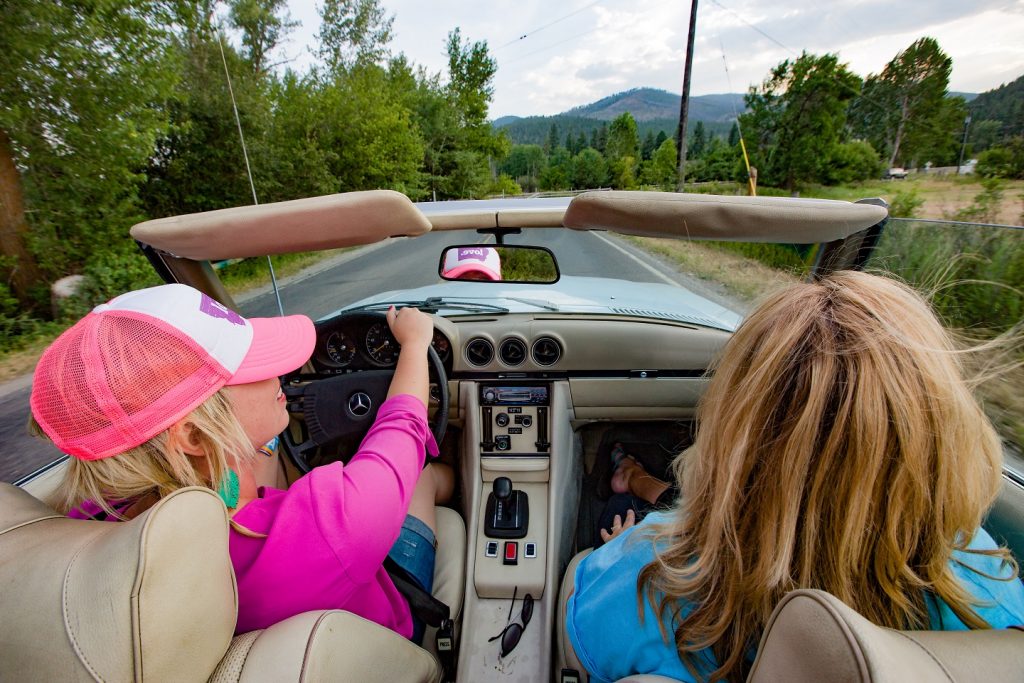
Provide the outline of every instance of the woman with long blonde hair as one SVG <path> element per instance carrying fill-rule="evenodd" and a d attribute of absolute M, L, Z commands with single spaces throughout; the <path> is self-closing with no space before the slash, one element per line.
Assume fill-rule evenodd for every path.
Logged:
<path fill-rule="evenodd" d="M 652 514 L 583 560 L 578 570 L 565 624 L 573 647 L 594 680 L 612 680 L 634 673 L 655 673 L 686 680 L 744 681 L 769 614 L 785 593 L 798 588 L 824 589 L 879 625 L 899 629 L 995 628 L 1024 623 L 1024 591 L 1013 558 L 980 527 L 1001 486 L 1002 443 L 965 383 L 959 353 L 923 298 L 893 280 L 857 272 L 840 272 L 816 282 L 798 284 L 772 295 L 747 317 L 723 351 L 699 408 L 696 443 L 674 463 L 681 496 L 670 511 Z"/>

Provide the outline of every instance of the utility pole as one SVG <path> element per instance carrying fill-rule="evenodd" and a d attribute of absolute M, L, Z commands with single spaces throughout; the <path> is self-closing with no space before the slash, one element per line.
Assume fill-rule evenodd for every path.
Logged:
<path fill-rule="evenodd" d="M 963 160 L 968 134 L 969 128 L 971 121 L 971 116 L 969 112 L 965 119 L 964 128 L 964 132 L 957 170 L 957 175 L 961 175 L 961 169 L 963 165 Z"/>
<path fill-rule="evenodd" d="M 698 0 L 692 0 L 690 16 L 687 49 L 684 72 L 684 76 L 679 121 L 677 132 L 677 150 L 678 168 L 677 191 L 682 192 L 685 182 L 685 171 L 687 147 L 687 142 L 686 138 L 687 130 L 688 104 L 690 86 Z"/>

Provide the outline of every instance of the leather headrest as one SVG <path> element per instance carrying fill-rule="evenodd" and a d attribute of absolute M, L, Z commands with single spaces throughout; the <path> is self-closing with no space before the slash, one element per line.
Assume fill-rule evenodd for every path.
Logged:
<path fill-rule="evenodd" d="M 189 488 L 175 492 L 129 522 L 84 521 L 64 518 L 23 490 L 0 483 L 0 591 L 3 617 L 0 621 L 0 654 L 5 676 L 15 680 L 205 680 L 215 668 L 230 643 L 237 615 L 237 592 L 228 550 L 228 517 L 222 501 L 209 489 Z"/>
<path fill-rule="evenodd" d="M 953 681 L 960 683 L 1011 680 L 1024 680 L 1024 632 L 1013 630 L 941 631 L 898 631 L 876 626 L 831 594 L 817 590 L 797 590 L 786 595 L 773 612 L 761 640 L 748 682 L 788 681 L 792 683 L 823 681 L 842 683 L 917 681 Z"/>

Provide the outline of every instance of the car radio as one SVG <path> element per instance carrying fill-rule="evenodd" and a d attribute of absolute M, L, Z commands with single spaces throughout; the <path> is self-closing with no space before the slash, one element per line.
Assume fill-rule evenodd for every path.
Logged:
<path fill-rule="evenodd" d="M 547 454 L 550 447 L 548 436 L 548 420 L 550 405 L 548 383 L 536 384 L 481 384 L 479 397 L 482 421 L 482 454 L 507 456 Z"/>

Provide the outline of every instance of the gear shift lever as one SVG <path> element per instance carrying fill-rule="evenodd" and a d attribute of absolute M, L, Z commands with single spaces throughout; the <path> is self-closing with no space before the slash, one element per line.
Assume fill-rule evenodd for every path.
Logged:
<path fill-rule="evenodd" d="M 498 477 L 493 481 L 492 489 L 487 502 L 485 516 L 485 536 L 493 538 L 524 538 L 528 528 L 528 498 L 525 492 L 513 489 L 511 480 L 507 477 Z"/>

